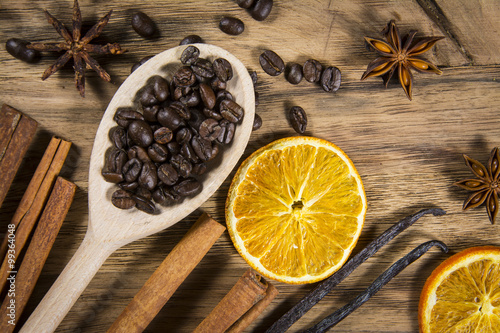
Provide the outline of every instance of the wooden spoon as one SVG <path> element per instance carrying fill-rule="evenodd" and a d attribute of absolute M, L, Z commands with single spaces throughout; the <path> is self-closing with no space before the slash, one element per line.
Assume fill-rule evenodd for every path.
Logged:
<path fill-rule="evenodd" d="M 251 134 L 255 112 L 255 99 L 252 81 L 246 68 L 237 58 L 222 48 L 207 44 L 194 44 L 200 51 L 200 56 L 213 61 L 217 58 L 225 58 L 231 63 L 233 70 L 233 78 L 228 82 L 227 89 L 233 96 L 236 102 L 244 108 L 245 114 L 242 123 L 237 126 L 235 136 L 231 144 L 223 147 L 221 155 L 203 179 L 203 190 L 197 195 L 169 208 L 159 207 L 159 214 L 151 215 L 135 209 L 127 210 L 118 209 L 111 204 L 111 195 L 117 187 L 113 184 L 105 182 L 101 174 L 106 150 L 112 145 L 107 135 L 111 127 L 116 126 L 113 117 L 117 108 L 131 106 L 137 103 L 135 96 L 138 89 L 142 87 L 151 76 L 160 75 L 170 80 L 174 71 L 182 66 L 179 59 L 186 46 L 175 47 L 159 54 L 148 61 L 131 74 L 120 87 L 114 96 L 104 114 L 96 135 L 90 161 L 89 176 L 89 220 L 88 229 L 84 239 L 78 250 L 22 328 L 20 332 L 53 332 L 63 319 L 96 273 L 111 253 L 126 244 L 169 227 L 185 217 L 200 206 L 217 190 L 233 169 L 243 153 Z"/>

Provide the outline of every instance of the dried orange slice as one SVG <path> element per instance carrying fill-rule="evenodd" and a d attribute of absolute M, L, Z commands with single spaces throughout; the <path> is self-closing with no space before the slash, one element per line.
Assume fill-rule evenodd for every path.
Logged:
<path fill-rule="evenodd" d="M 311 137 L 291 137 L 276 141 L 256 151 L 242 163 L 231 184 L 226 205 L 226 220 L 230 236 L 236 248 L 241 255 L 253 268 L 266 277 L 288 283 L 299 284 L 316 282 L 329 276 L 339 269 L 348 258 L 357 241 L 363 226 L 367 205 L 362 181 L 352 162 L 340 148 L 328 141 Z"/>
<path fill-rule="evenodd" d="M 439 265 L 427 280 L 422 291 L 419 306 L 419 318 L 420 332 L 426 333 L 443 332 L 500 332 L 500 248 L 491 246 L 468 248 L 452 256 Z"/>

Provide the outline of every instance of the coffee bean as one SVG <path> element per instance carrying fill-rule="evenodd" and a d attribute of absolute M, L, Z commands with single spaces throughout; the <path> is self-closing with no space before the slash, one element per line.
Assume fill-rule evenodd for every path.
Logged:
<path fill-rule="evenodd" d="M 113 173 L 121 173 L 123 165 L 127 162 L 128 158 L 127 155 L 124 150 L 116 148 L 113 148 L 107 152 L 106 161 L 105 165 L 103 169 L 104 172 Z"/>
<path fill-rule="evenodd" d="M 200 162 L 193 165 L 192 172 L 190 172 L 194 175 L 200 176 L 204 174 L 207 170 L 207 166 L 204 162 Z"/>
<path fill-rule="evenodd" d="M 157 75 L 152 78 L 151 82 L 153 86 L 153 89 L 154 95 L 159 102 L 164 102 L 169 96 L 169 90 L 170 90 L 168 81 L 163 78 L 163 77 Z"/>
<path fill-rule="evenodd" d="M 139 195 L 132 195 L 132 199 L 134 200 L 136 204 L 136 208 L 140 210 L 150 214 L 154 214 L 156 210 L 155 211 L 155 207 L 154 203 L 147 199 Z"/>
<path fill-rule="evenodd" d="M 254 94 L 255 106 L 258 106 L 260 104 L 259 93 L 256 91 L 254 91 Z"/>
<path fill-rule="evenodd" d="M 252 131 L 255 131 L 261 128 L 262 126 L 262 118 L 257 114 L 255 114 L 254 121 L 252 129 Z"/>
<path fill-rule="evenodd" d="M 133 72 L 142 65 L 154 56 L 147 56 L 143 58 L 138 62 L 136 63 L 131 67 L 131 73 Z"/>
<path fill-rule="evenodd" d="M 145 162 L 142 167 L 141 172 L 138 178 L 138 182 L 140 186 L 145 188 L 149 190 L 153 190 L 156 186 L 158 181 L 157 174 L 157 170 L 155 164 L 152 162 Z"/>
<path fill-rule="evenodd" d="M 243 117 L 244 113 L 244 111 L 242 107 L 235 102 L 231 100 L 226 99 L 221 101 L 220 106 L 220 112 L 222 116 L 223 117 L 229 121 L 235 123 L 239 122 Z"/>
<path fill-rule="evenodd" d="M 158 168 L 158 177 L 160 181 L 167 185 L 174 185 L 177 181 L 179 177 L 179 176 L 176 170 L 171 164 L 165 163 Z"/>
<path fill-rule="evenodd" d="M 323 89 L 327 92 L 335 92 L 339 89 L 341 82 L 341 71 L 336 67 L 327 67 L 323 72 L 321 76 L 321 85 Z"/>
<path fill-rule="evenodd" d="M 220 101 L 225 100 L 223 99 L 234 100 L 233 96 L 232 95 L 229 91 L 225 90 L 221 90 L 216 93 L 216 100 L 217 100 L 216 104 L 220 104 Z"/>
<path fill-rule="evenodd" d="M 293 128 L 297 133 L 302 134 L 305 132 L 307 124 L 307 117 L 305 112 L 302 107 L 297 106 L 293 106 L 290 110 L 289 113 L 290 121 Z"/>
<path fill-rule="evenodd" d="M 153 85 L 147 85 L 139 91 L 139 100 L 142 106 L 151 106 L 159 103 L 158 99 L 156 98 Z"/>
<path fill-rule="evenodd" d="M 126 132 L 123 127 L 117 126 L 111 129 L 109 133 L 109 136 L 115 147 L 119 149 L 123 149 L 126 147 L 127 143 L 127 136 Z"/>
<path fill-rule="evenodd" d="M 181 41 L 179 45 L 185 45 L 199 43 L 203 43 L 203 39 L 200 36 L 196 35 L 190 35 L 181 40 Z"/>
<path fill-rule="evenodd" d="M 209 141 L 213 141 L 219 136 L 222 129 L 221 128 L 218 121 L 214 120 L 215 119 L 208 118 L 201 123 L 199 130 L 199 135 L 204 139 Z"/>
<path fill-rule="evenodd" d="M 214 91 L 225 90 L 227 87 L 227 83 L 222 81 L 217 77 L 216 76 L 210 81 L 210 85 Z"/>
<path fill-rule="evenodd" d="M 224 118 L 218 112 L 212 109 L 204 108 L 203 111 L 204 116 L 205 116 L 208 118 L 214 119 L 218 121 L 222 120 Z"/>
<path fill-rule="evenodd" d="M 309 59 L 304 63 L 303 68 L 303 75 L 305 80 L 312 83 L 319 82 L 319 81 L 321 77 L 322 70 L 322 66 L 318 61 L 313 59 Z"/>
<path fill-rule="evenodd" d="M 219 27 L 221 31 L 227 34 L 232 35 L 238 35 L 244 32 L 244 24 L 240 19 L 232 17 L 222 17 L 219 23 Z"/>
<path fill-rule="evenodd" d="M 152 199 L 152 195 L 151 191 L 143 187 L 138 187 L 135 192 L 135 194 L 144 198 L 148 200 L 150 200 Z"/>
<path fill-rule="evenodd" d="M 262 21 L 266 19 L 269 15 L 272 9 L 273 4 L 273 0 L 255 0 L 254 6 L 250 9 L 250 13 L 253 18 L 258 21 Z"/>
<path fill-rule="evenodd" d="M 114 206 L 121 209 L 129 209 L 135 206 L 136 204 L 132 197 L 131 193 L 128 192 L 122 189 L 117 189 L 112 195 L 111 201 Z"/>
<path fill-rule="evenodd" d="M 199 130 L 201 124 L 206 118 L 200 109 L 192 109 L 192 116 L 188 123 L 190 127 L 193 131 L 193 134 L 197 134 Z"/>
<path fill-rule="evenodd" d="M 173 79 L 174 83 L 176 86 L 185 87 L 193 85 L 196 81 L 195 73 L 194 72 L 190 67 L 184 66 L 174 73 Z"/>
<path fill-rule="evenodd" d="M 105 181 L 112 183 L 120 183 L 124 181 L 124 178 L 122 173 L 111 172 L 107 172 L 103 171 L 102 174 L 103 178 L 104 176 Z"/>
<path fill-rule="evenodd" d="M 118 184 L 119 187 L 126 191 L 132 192 L 132 191 L 136 190 L 139 186 L 138 182 L 134 181 L 136 182 L 123 182 Z"/>
<path fill-rule="evenodd" d="M 128 127 L 132 121 L 137 120 L 144 120 L 144 118 L 142 114 L 132 109 L 126 108 L 121 108 L 116 111 L 116 112 L 114 116 L 114 119 L 116 123 L 120 126 L 124 128 Z"/>
<path fill-rule="evenodd" d="M 125 163 L 125 164 L 122 169 L 122 171 L 124 175 L 125 181 L 130 183 L 136 181 L 139 176 L 141 172 L 142 166 L 142 162 L 137 159 L 138 158 L 134 158 L 129 160 Z"/>
<path fill-rule="evenodd" d="M 175 185 L 173 188 L 175 192 L 182 196 L 192 196 L 199 193 L 201 191 L 202 187 L 201 183 L 199 183 L 196 179 L 192 178 L 188 178 Z"/>
<path fill-rule="evenodd" d="M 185 143 L 184 143 L 181 148 L 181 153 L 186 159 L 192 163 L 196 163 L 199 162 L 199 157 L 198 157 L 189 143 L 189 142 Z"/>
<path fill-rule="evenodd" d="M 229 144 L 232 140 L 234 136 L 235 130 L 235 124 L 224 119 L 220 122 L 221 130 L 221 131 L 217 139 L 217 141 L 221 144 Z"/>
<path fill-rule="evenodd" d="M 226 59 L 222 58 L 218 58 L 213 61 L 213 67 L 215 74 L 222 82 L 226 82 L 232 79 L 233 75 L 233 72 L 231 64 Z"/>
<path fill-rule="evenodd" d="M 156 117 L 160 108 L 159 105 L 152 105 L 154 106 L 143 107 L 143 114 L 144 120 L 148 121 L 149 122 L 155 122 L 157 121 Z"/>
<path fill-rule="evenodd" d="M 214 76 L 214 72 L 212 64 L 209 60 L 202 58 L 198 58 L 195 62 L 191 67 L 194 73 L 202 78 L 211 78 Z"/>
<path fill-rule="evenodd" d="M 189 142 L 191 140 L 192 136 L 192 132 L 189 128 L 185 127 L 183 127 L 176 132 L 176 142 L 180 145 L 182 145 Z"/>
<path fill-rule="evenodd" d="M 183 120 L 175 110 L 169 107 L 165 107 L 165 108 L 160 109 L 157 115 L 157 119 L 158 121 L 162 126 L 170 128 L 173 131 L 177 130 L 180 126 L 184 124 Z"/>
<path fill-rule="evenodd" d="M 149 154 L 145 148 L 138 146 L 134 146 L 129 149 L 127 153 L 128 155 L 128 159 L 133 159 L 135 158 L 144 163 L 145 162 L 149 162 L 150 160 Z"/>
<path fill-rule="evenodd" d="M 169 107 L 177 112 L 177 113 L 180 117 L 180 118 L 188 120 L 191 116 L 191 113 L 189 109 L 184 103 L 177 101 L 170 103 Z"/>
<path fill-rule="evenodd" d="M 153 141 L 153 133 L 151 128 L 148 123 L 143 120 L 136 120 L 131 122 L 128 128 L 128 134 L 134 143 L 141 147 L 148 147 Z"/>
<path fill-rule="evenodd" d="M 181 147 L 179 143 L 172 141 L 167 144 L 167 148 L 172 156 L 175 155 L 179 154 L 180 152 Z"/>
<path fill-rule="evenodd" d="M 199 91 L 201 99 L 206 107 L 210 109 L 212 109 L 215 107 L 216 99 L 215 93 L 209 85 L 205 83 L 200 83 L 199 87 Z"/>
<path fill-rule="evenodd" d="M 268 74 L 272 76 L 277 76 L 281 74 L 285 69 L 285 65 L 281 57 L 274 52 L 270 50 L 266 50 L 260 55 L 259 60 L 261 66 L 264 71 Z"/>
<path fill-rule="evenodd" d="M 173 96 L 174 100 L 178 101 L 182 103 L 188 107 L 194 107 L 198 105 L 200 103 L 201 99 L 198 90 L 191 87 L 176 87 L 174 90 Z"/>
<path fill-rule="evenodd" d="M 176 169 L 180 176 L 184 177 L 185 178 L 189 176 L 191 172 L 192 168 L 192 165 L 183 155 L 179 154 L 174 156 L 173 156 L 170 161 L 171 165 Z"/>
<path fill-rule="evenodd" d="M 203 161 L 208 161 L 212 159 L 217 155 L 218 151 L 218 146 L 209 141 L 204 139 L 199 136 L 194 136 L 191 141 L 191 145 L 197 156 Z"/>
<path fill-rule="evenodd" d="M 301 81 L 303 77 L 302 66 L 296 63 L 292 63 L 288 64 L 287 69 L 285 74 L 287 81 L 293 84 L 299 84 Z"/>
<path fill-rule="evenodd" d="M 168 149 L 164 146 L 160 144 L 156 143 L 153 143 L 152 145 L 148 147 L 148 154 L 150 158 L 153 162 L 160 163 L 162 163 L 166 161 L 168 157 Z"/>
<path fill-rule="evenodd" d="M 256 71 L 249 71 L 250 76 L 252 80 L 252 82 L 255 88 L 256 83 L 257 85 L 258 80 L 258 76 Z"/>
<path fill-rule="evenodd" d="M 173 137 L 173 131 L 166 127 L 161 127 L 155 131 L 154 134 L 154 139 L 157 143 L 161 144 L 165 144 L 171 141 Z"/>
<path fill-rule="evenodd" d="M 237 0 L 237 4 L 242 8 L 247 9 L 251 7 L 254 3 L 255 0 Z"/>
<path fill-rule="evenodd" d="M 25 62 L 29 63 L 33 63 L 37 62 L 40 58 L 40 54 L 38 51 L 28 48 L 29 42 L 20 39 L 14 38 L 9 38 L 6 43 L 6 51 L 14 57 Z"/>
<path fill-rule="evenodd" d="M 184 49 L 184 50 L 181 55 L 180 59 L 183 64 L 189 66 L 193 64 L 199 57 L 200 53 L 199 49 L 196 47 L 191 45 Z"/>
<path fill-rule="evenodd" d="M 140 36 L 145 37 L 149 37 L 153 36 L 156 31 L 156 26 L 154 22 L 149 16 L 144 13 L 139 11 L 132 15 L 131 24 L 133 28 Z"/>

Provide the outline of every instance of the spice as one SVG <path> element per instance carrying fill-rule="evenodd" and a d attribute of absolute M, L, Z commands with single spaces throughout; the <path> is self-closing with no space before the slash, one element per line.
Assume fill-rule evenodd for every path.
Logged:
<path fill-rule="evenodd" d="M 448 248 L 444 243 L 434 240 L 421 244 L 395 263 L 383 273 L 364 291 L 349 303 L 336 311 L 310 328 L 304 331 L 304 333 L 318 333 L 326 331 L 337 324 L 351 313 L 358 308 L 374 295 L 385 285 L 408 266 L 419 258 L 434 246 L 438 246 L 444 253 L 448 253 Z"/>
<path fill-rule="evenodd" d="M 58 58 L 55 63 L 48 68 L 42 75 L 42 80 L 46 79 L 61 68 L 73 57 L 74 62 L 75 78 L 76 87 L 82 97 L 85 95 L 85 71 L 86 65 L 98 73 L 101 78 L 109 82 L 111 79 L 108 73 L 88 54 L 91 52 L 102 54 L 121 54 L 125 52 L 118 43 L 108 43 L 104 45 L 90 44 L 91 41 L 99 36 L 109 20 L 113 10 L 110 11 L 102 18 L 81 38 L 82 19 L 81 12 L 79 7 L 78 0 L 75 0 L 73 10 L 73 30 L 71 35 L 64 25 L 54 17 L 45 9 L 45 14 L 49 22 L 56 30 L 65 41 L 57 43 L 32 43 L 26 46 L 29 48 L 40 51 L 65 51 L 65 53 Z"/>
<path fill-rule="evenodd" d="M 268 283 L 264 298 L 259 301 L 248 311 L 229 328 L 225 333 L 239 333 L 244 331 L 263 311 L 279 293 L 276 287 L 268 282 Z"/>
<path fill-rule="evenodd" d="M 208 214 L 204 213 L 175 247 L 146 282 L 133 299 L 124 310 L 109 329 L 107 333 L 114 332 L 125 332 L 130 333 L 143 331 L 166 303 L 178 287 L 201 260 L 211 247 L 224 231 L 225 227 L 211 218 Z"/>
<path fill-rule="evenodd" d="M 432 208 L 430 209 L 424 209 L 403 219 L 388 229 L 353 257 L 341 268 L 331 276 L 322 282 L 272 325 L 266 332 L 271 333 L 285 332 L 290 326 L 298 320 L 334 288 L 338 284 L 358 267 L 358 266 L 369 258 L 387 243 L 400 233 L 416 222 L 419 218 L 427 214 L 432 214 L 435 216 L 440 216 L 447 213 L 440 208 Z"/>
<path fill-rule="evenodd" d="M 411 31 L 403 40 L 394 21 L 392 19 L 382 33 L 386 37 L 387 42 L 376 38 L 365 37 L 366 42 L 381 56 L 371 62 L 362 76 L 361 80 L 371 77 L 383 75 L 384 83 L 386 87 L 397 67 L 399 80 L 408 98 L 412 100 L 412 84 L 413 78 L 410 69 L 414 69 L 420 72 L 442 74 L 442 73 L 436 66 L 429 62 L 417 57 L 429 50 L 433 47 L 435 43 L 445 37 L 427 37 L 414 41 L 417 31 Z"/>
<path fill-rule="evenodd" d="M 472 208 L 476 208 L 485 202 L 488 216 L 491 224 L 495 224 L 495 219 L 498 212 L 498 208 L 500 191 L 500 156 L 498 146 L 497 148 L 492 149 L 488 163 L 487 168 L 482 164 L 464 154 L 463 157 L 467 166 L 468 166 L 477 178 L 478 179 L 466 179 L 455 183 L 455 185 L 472 192 L 465 200 L 463 204 L 463 210 L 467 210 Z"/>
<path fill-rule="evenodd" d="M 48 147 L 16 211 L 11 221 L 15 228 L 16 250 L 15 260 L 26 243 L 44 207 L 53 185 L 56 178 L 63 165 L 72 143 L 57 138 L 53 138 Z M 4 287 L 9 273 L 8 260 L 4 257 L 0 272 L 0 292 Z M 4 240 L 1 249 L 5 250 L 7 246 L 6 240 Z"/>
<path fill-rule="evenodd" d="M 243 315 L 255 304 L 264 298 L 268 284 L 260 275 L 249 269 L 242 276 L 228 293 L 217 305 L 212 311 L 197 327 L 193 332 L 199 333 L 206 332 L 224 332 Z"/>
<path fill-rule="evenodd" d="M 59 177 L 56 181 L 52 192 L 43 213 L 40 218 L 38 225 L 16 276 L 16 289 L 15 294 L 16 316 L 19 319 L 34 289 L 43 267 L 73 200 L 77 186 L 71 182 Z M 8 295 L 3 302 L 0 312 L 2 318 L 6 318 L 9 311 L 8 306 L 13 298 Z M 2 320 L 0 323 L 0 332 L 12 332 L 16 326 L 9 324 L 7 320 Z"/>
<path fill-rule="evenodd" d="M 37 126 L 37 122 L 16 109 L 4 104 L 0 111 L 0 207 L 5 198 L 25 154 L 35 134 Z"/>

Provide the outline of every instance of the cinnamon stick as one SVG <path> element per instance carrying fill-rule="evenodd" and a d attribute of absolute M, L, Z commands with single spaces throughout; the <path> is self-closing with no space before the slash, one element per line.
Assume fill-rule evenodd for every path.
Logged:
<path fill-rule="evenodd" d="M 26 152 L 35 134 L 38 123 L 31 118 L 17 110 L 5 104 L 1 107 L 0 116 L 0 133 L 2 133 L 0 137 L 0 163 L 0 208 L 4 200 L 11 184 Z"/>
<path fill-rule="evenodd" d="M 145 329 L 166 303 L 180 285 L 205 255 L 211 247 L 224 231 L 225 227 L 211 218 L 208 214 L 204 213 L 175 247 L 146 282 L 136 295 L 112 325 L 107 332 L 122 332 L 126 333 L 141 332 Z"/>
<path fill-rule="evenodd" d="M 248 269 L 223 299 L 218 304 L 212 311 L 198 326 L 192 333 L 221 333 L 225 331 L 251 308 L 258 302 L 264 298 L 267 287 L 267 282 L 261 278 L 261 276 L 256 274 L 253 270 Z"/>
<path fill-rule="evenodd" d="M 268 282 L 267 289 L 266 289 L 264 298 L 259 301 L 239 319 L 225 332 L 227 333 L 239 333 L 244 331 L 264 310 L 279 293 L 275 286 Z"/>
<path fill-rule="evenodd" d="M 25 195 L 28 197 L 33 198 L 30 206 L 28 198 L 26 206 L 22 206 L 19 214 L 16 212 L 11 224 L 16 225 L 15 231 L 16 247 L 16 252 L 13 259 L 15 261 L 26 243 L 40 215 L 52 188 L 56 177 L 59 173 L 69 152 L 71 146 L 71 142 L 60 140 L 56 153 L 50 164 L 40 185 L 37 189 L 34 184 Z M 9 258 L 5 257 L 0 268 L 0 293 L 4 290 L 10 270 L 9 265 Z M 37 178 L 41 175 L 35 174 L 34 178 Z M 28 209 L 23 214 L 24 209 Z M 33 196 L 33 192 L 37 193 Z"/>
<path fill-rule="evenodd" d="M 34 174 L 26 190 L 12 219 L 10 224 L 14 225 L 14 230 L 18 226 L 22 218 L 29 210 L 45 176 L 53 160 L 61 139 L 53 137 L 50 142 Z M 7 238 L 5 237 L 0 247 L 0 258 L 4 257 L 7 247 Z"/>
<path fill-rule="evenodd" d="M 9 274 L 9 279 L 10 287 L 0 310 L 0 332 L 12 333 L 15 327 L 33 291 L 40 274 L 58 233 L 74 198 L 76 188 L 75 184 L 60 177 L 58 177 L 35 231 L 32 239 L 17 274 Z M 15 239 L 13 243 L 15 245 Z"/>

